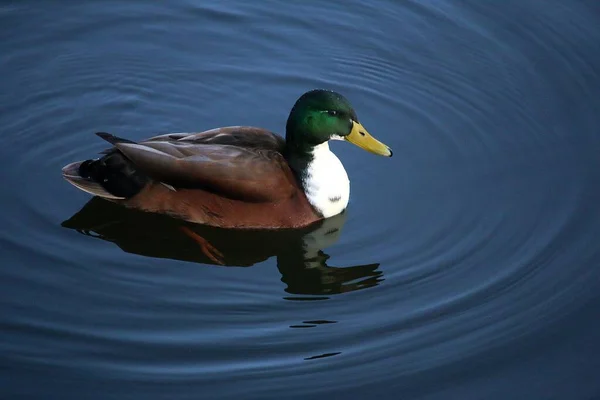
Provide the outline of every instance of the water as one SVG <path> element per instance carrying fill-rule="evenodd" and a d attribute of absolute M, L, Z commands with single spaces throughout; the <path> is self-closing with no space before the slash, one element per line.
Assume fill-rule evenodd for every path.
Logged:
<path fill-rule="evenodd" d="M 0 244 L 0 399 L 283 399 L 360 398 L 421 399 L 600 399 L 600 252 L 597 244 L 600 231 L 600 9 L 594 1 L 526 0 L 497 2 L 445 1 L 256 2 L 184 2 L 1 2 L 0 7 L 0 153 L 2 192 Z M 197 131 L 225 125 L 257 125 L 282 133 L 290 107 L 301 93 L 316 86 L 338 90 L 350 99 L 368 130 L 395 150 L 393 159 L 378 158 L 342 142 L 332 145 L 351 177 L 351 202 L 347 213 L 313 229 L 282 233 L 239 233 L 203 227 L 194 228 L 223 253 L 226 266 L 216 266 L 167 218 L 127 211 L 82 193 L 62 180 L 59 169 L 69 162 L 91 156 L 106 146 L 91 133 L 104 130 L 136 140 L 171 131 Z"/>

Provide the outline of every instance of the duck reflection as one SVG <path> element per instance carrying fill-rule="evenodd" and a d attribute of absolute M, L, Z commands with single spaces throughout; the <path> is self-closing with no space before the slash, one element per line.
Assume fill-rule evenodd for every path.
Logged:
<path fill-rule="evenodd" d="M 80 211 L 62 223 L 63 227 L 76 230 L 80 233 L 114 243 L 126 252 L 151 257 L 164 258 L 215 265 L 248 267 L 274 256 L 283 281 L 287 285 L 286 292 L 296 295 L 323 296 L 353 291 L 377 285 L 383 278 L 378 263 L 343 267 L 331 266 L 326 263 L 330 257 L 322 250 L 337 243 L 347 215 L 343 213 L 303 229 L 270 231 L 231 230 L 191 224 L 165 216 L 128 209 L 96 197 L 91 199 Z"/>

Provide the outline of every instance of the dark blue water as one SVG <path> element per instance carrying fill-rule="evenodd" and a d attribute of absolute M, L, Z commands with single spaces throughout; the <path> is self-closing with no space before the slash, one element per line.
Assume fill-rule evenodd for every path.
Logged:
<path fill-rule="evenodd" d="M 2 185 L 0 249 L 0 399 L 316 399 L 333 398 L 440 399 L 600 399 L 600 6 L 592 0 L 416 1 L 280 2 L 202 1 L 139 2 L 2 1 L 0 5 L 0 181 Z M 226 266 L 216 266 L 167 218 L 128 211 L 84 194 L 63 181 L 59 169 L 69 162 L 93 156 L 105 146 L 92 132 L 106 131 L 136 140 L 160 133 L 203 130 L 226 125 L 256 125 L 282 133 L 288 113 L 299 94 L 318 86 L 336 90 L 348 97 L 368 130 L 394 149 L 395 158 L 383 159 L 342 143 L 332 145 L 352 179 L 349 211 L 312 229 L 283 233 L 239 232 L 193 227 L 224 254 Z"/>

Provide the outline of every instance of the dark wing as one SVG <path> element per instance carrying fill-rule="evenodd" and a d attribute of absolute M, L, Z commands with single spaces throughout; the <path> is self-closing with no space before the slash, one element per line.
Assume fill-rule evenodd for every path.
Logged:
<path fill-rule="evenodd" d="M 158 136 L 139 143 L 112 139 L 114 146 L 136 165 L 139 170 L 156 180 L 170 185 L 176 188 L 201 188 L 231 198 L 249 201 L 275 201 L 292 196 L 297 190 L 296 181 L 282 153 L 284 140 L 273 133 L 257 128 L 231 127 L 217 129 L 197 134 L 171 134 Z"/>

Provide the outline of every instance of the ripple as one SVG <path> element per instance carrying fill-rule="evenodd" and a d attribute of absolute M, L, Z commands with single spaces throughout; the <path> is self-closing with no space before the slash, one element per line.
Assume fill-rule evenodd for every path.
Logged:
<path fill-rule="evenodd" d="M 572 361 L 560 358 L 558 334 L 576 343 L 576 330 L 596 332 L 584 311 L 597 302 L 598 161 L 598 91 L 600 59 L 596 56 L 600 35 L 591 7 L 585 2 L 545 5 L 535 1 L 494 3 L 410 2 L 401 5 L 383 0 L 372 3 L 324 6 L 316 1 L 295 5 L 230 2 L 227 6 L 185 1 L 170 6 L 146 4 L 72 5 L 59 12 L 50 6 L 8 5 L 0 7 L 0 18 L 15 34 L 7 35 L 0 67 L 6 77 L 0 99 L 2 180 L 4 188 L 0 246 L 6 261 L 1 269 L 2 348 L 17 383 L 45 375 L 72 381 L 76 370 L 82 384 L 102 384 L 118 393 L 135 389 L 147 398 L 206 392 L 214 397 L 302 398 L 399 392 L 409 398 L 453 398 L 464 387 L 474 388 L 482 365 L 490 381 L 525 368 L 521 380 L 559 360 L 562 369 L 580 371 Z M 238 123 L 264 126 L 281 132 L 294 97 L 313 86 L 341 90 L 354 103 L 362 121 L 399 155 L 390 160 L 377 159 L 347 145 L 333 146 L 350 173 L 353 197 L 345 217 L 313 230 L 275 235 L 246 235 L 197 227 L 230 258 L 227 267 L 211 266 L 200 250 L 177 234 L 177 223 L 94 203 L 60 179 L 60 168 L 70 161 L 91 156 L 105 147 L 91 133 L 101 130 L 118 132 L 135 139 L 166 132 L 199 130 Z M 512 385 L 488 384 L 479 396 L 501 386 L 522 387 L 516 379 Z M 592 381 L 579 384 L 580 391 L 598 389 Z M 549 374 L 538 379 L 560 390 Z M 580 361 L 595 354 L 577 350 Z M 533 387 L 523 397 L 540 398 Z M 73 395 L 87 397 L 79 385 Z"/>

